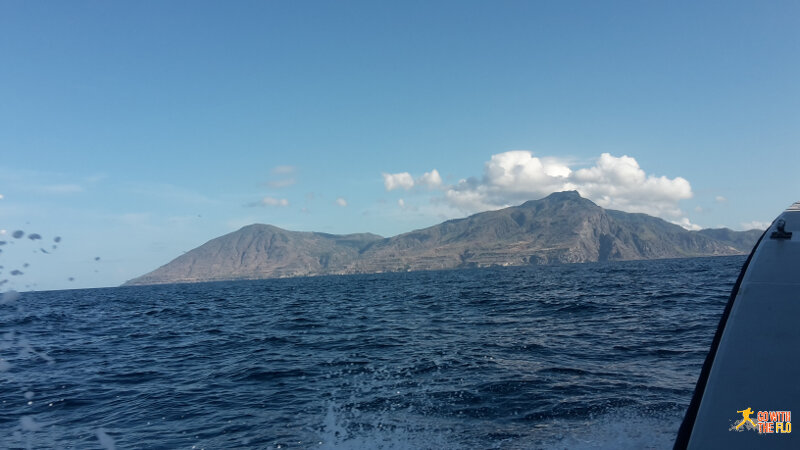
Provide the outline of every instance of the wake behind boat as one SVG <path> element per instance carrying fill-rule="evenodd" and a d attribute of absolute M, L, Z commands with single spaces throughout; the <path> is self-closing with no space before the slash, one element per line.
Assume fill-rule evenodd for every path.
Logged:
<path fill-rule="evenodd" d="M 759 240 L 744 265 L 725 309 L 696 386 L 695 392 L 675 443 L 675 448 L 800 448 L 800 438 L 792 432 L 791 411 L 800 412 L 800 338 L 800 202 L 796 202 L 781 214 Z"/>

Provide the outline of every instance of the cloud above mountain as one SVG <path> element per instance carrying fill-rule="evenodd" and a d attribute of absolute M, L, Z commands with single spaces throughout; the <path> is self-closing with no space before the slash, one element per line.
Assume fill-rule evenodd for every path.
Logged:
<path fill-rule="evenodd" d="M 387 191 L 391 191 L 397 189 L 409 190 L 416 186 L 431 189 L 436 189 L 442 187 L 443 181 L 438 171 L 434 169 L 419 177 L 415 180 L 410 173 L 406 172 L 392 174 L 388 173 L 382 173 L 384 181 L 384 185 Z"/>
<path fill-rule="evenodd" d="M 294 166 L 282 165 L 274 167 L 271 171 L 271 178 L 266 184 L 272 188 L 283 188 L 291 186 L 297 182 L 294 176 L 296 169 Z"/>
<path fill-rule="evenodd" d="M 431 189 L 436 189 L 442 185 L 442 179 L 439 173 L 435 168 L 432 171 L 424 173 L 417 181 L 417 184 L 424 186 Z"/>
<path fill-rule="evenodd" d="M 246 204 L 246 206 L 251 207 L 284 207 L 289 206 L 289 201 L 284 198 L 278 198 L 267 196 L 258 201 Z"/>
<path fill-rule="evenodd" d="M 687 228 L 695 227 L 684 215 L 679 206 L 679 201 L 691 198 L 693 194 L 690 182 L 681 177 L 670 178 L 646 173 L 632 156 L 619 156 L 603 153 L 589 167 L 578 167 L 561 158 L 536 156 L 530 151 L 519 150 L 495 154 L 485 163 L 482 176 L 463 179 L 453 184 L 444 184 L 436 168 L 415 179 L 407 172 L 393 174 L 383 173 L 386 190 L 402 189 L 409 190 L 418 185 L 441 191 L 441 195 L 434 198 L 435 202 L 443 203 L 464 213 L 471 213 L 516 205 L 528 200 L 541 198 L 555 191 L 575 190 L 604 208 L 644 213 L 664 218 Z"/>
<path fill-rule="evenodd" d="M 388 173 L 382 173 L 383 178 L 385 187 L 387 191 L 391 191 L 397 189 L 402 189 L 407 190 L 411 189 L 414 185 L 414 180 L 412 176 L 407 172 L 406 172 L 392 174 Z"/>

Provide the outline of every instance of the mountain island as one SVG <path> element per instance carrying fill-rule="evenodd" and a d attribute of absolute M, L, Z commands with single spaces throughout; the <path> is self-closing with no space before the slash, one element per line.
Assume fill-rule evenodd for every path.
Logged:
<path fill-rule="evenodd" d="M 474 267 L 509 266 L 734 255 L 748 253 L 762 234 L 760 230 L 738 232 L 723 228 L 689 231 L 679 226 L 649 215 L 604 209 L 572 190 L 552 194 L 540 200 L 529 201 L 519 206 L 481 213 L 388 238 L 368 233 L 341 235 L 313 232 L 288 231 L 271 225 L 253 224 L 209 241 L 151 272 L 129 281 L 124 285 L 138 285 L 294 277 L 323 275 L 435 270 Z"/>

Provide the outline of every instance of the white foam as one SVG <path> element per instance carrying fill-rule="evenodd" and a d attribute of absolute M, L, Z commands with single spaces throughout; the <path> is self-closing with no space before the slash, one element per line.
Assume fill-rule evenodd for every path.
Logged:
<path fill-rule="evenodd" d="M 552 444 L 544 447 L 568 448 L 580 450 L 597 449 L 665 449 L 673 447 L 681 417 L 674 412 L 655 412 L 648 414 L 627 410 L 615 410 L 587 420 L 578 422 L 561 424 L 567 432 L 558 437 Z"/>
<path fill-rule="evenodd" d="M 351 450 L 368 448 L 381 449 L 416 449 L 421 448 L 454 449 L 463 447 L 453 442 L 453 433 L 448 430 L 436 429 L 431 428 L 430 422 L 405 411 L 397 411 L 374 413 L 361 412 L 354 408 L 344 409 L 332 404 L 327 409 L 319 439 L 321 449 L 338 449 Z"/>
<path fill-rule="evenodd" d="M 115 442 L 113 438 L 107 434 L 103 428 L 98 428 L 96 431 L 96 435 L 98 439 L 100 444 L 103 449 L 108 450 L 115 450 Z"/>

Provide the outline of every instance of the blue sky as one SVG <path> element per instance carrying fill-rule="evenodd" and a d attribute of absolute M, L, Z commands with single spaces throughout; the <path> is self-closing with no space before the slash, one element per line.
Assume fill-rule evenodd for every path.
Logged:
<path fill-rule="evenodd" d="M 348 2 L 98 2 L 4 2 L 0 3 L 0 228 L 2 277 L 11 280 L 2 289 L 54 289 L 116 285 L 155 268 L 210 239 L 256 221 L 290 229 L 338 233 L 369 232 L 389 236 L 483 210 L 516 204 L 565 188 L 574 188 L 604 207 L 652 213 L 689 228 L 726 226 L 738 230 L 769 221 L 800 196 L 800 85 L 800 2 Z M 17 229 L 41 234 L 42 241 L 9 237 Z M 55 235 L 64 238 L 53 250 Z"/>

